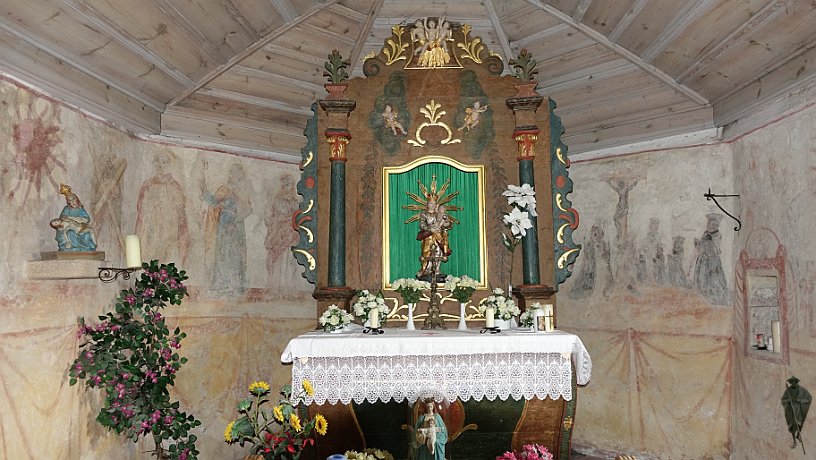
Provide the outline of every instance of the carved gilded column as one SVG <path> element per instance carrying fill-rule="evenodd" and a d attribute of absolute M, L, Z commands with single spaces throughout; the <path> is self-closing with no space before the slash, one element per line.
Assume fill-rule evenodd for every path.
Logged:
<path fill-rule="evenodd" d="M 536 111 L 543 101 L 543 97 L 537 94 L 530 88 L 527 92 L 522 89 L 519 97 L 507 99 L 507 105 L 515 113 L 516 125 L 513 134 L 518 146 L 517 158 L 519 167 L 519 178 L 520 184 L 528 184 L 535 188 L 534 162 L 536 155 L 536 144 L 540 130 L 536 125 L 535 116 Z M 533 226 L 522 239 L 523 285 L 540 285 L 540 277 L 537 218 L 533 216 L 529 216 Z"/>
<path fill-rule="evenodd" d="M 329 146 L 329 159 L 331 163 L 328 261 L 328 287 L 345 287 L 345 261 L 346 257 L 345 214 L 345 164 L 347 157 L 347 146 L 351 138 L 348 128 L 348 116 L 356 106 L 356 102 L 345 98 L 341 93 L 331 93 L 334 88 L 346 85 L 331 85 L 330 98 L 319 101 L 322 109 L 328 114 L 328 127 L 324 132 L 325 139 Z"/>

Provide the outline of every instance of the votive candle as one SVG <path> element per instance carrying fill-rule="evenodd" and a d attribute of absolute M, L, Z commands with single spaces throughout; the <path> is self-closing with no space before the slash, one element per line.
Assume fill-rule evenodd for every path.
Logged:
<path fill-rule="evenodd" d="M 486 307 L 485 312 L 484 314 L 486 323 L 485 324 L 486 328 L 491 328 L 495 327 L 495 309 L 492 307 Z"/>
<path fill-rule="evenodd" d="M 545 318 L 545 332 L 552 332 L 554 329 L 554 306 L 551 304 L 547 304 L 544 306 Z"/>
<path fill-rule="evenodd" d="M 126 268 L 140 268 L 142 264 L 139 237 L 136 235 L 126 235 L 125 240 Z"/>
<path fill-rule="evenodd" d="M 376 308 L 369 310 L 369 327 L 373 329 L 376 329 L 380 327 L 379 310 Z"/>

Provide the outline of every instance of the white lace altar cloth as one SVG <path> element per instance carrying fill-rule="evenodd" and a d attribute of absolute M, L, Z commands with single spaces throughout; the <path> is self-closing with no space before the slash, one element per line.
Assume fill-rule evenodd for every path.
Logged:
<path fill-rule="evenodd" d="M 281 362 L 292 363 L 292 388 L 299 388 L 304 379 L 311 380 L 316 392 L 306 403 L 336 403 L 415 400 L 430 396 L 440 399 L 478 400 L 550 398 L 572 400 L 572 359 L 575 363 L 576 380 L 579 385 L 587 384 L 591 376 L 591 359 L 581 340 L 575 335 L 559 331 L 543 334 L 517 330 L 505 331 L 499 334 L 480 334 L 476 331 L 410 331 L 399 329 L 387 329 L 384 335 L 371 336 L 357 332 L 341 334 L 308 333 L 291 340 L 281 356 Z"/>

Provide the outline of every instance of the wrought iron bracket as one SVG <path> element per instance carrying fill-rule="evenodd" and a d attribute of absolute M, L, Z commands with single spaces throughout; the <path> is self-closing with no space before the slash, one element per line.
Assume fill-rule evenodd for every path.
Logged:
<path fill-rule="evenodd" d="M 734 227 L 734 231 L 740 231 L 742 226 L 741 220 L 730 213 L 723 208 L 719 203 L 716 198 L 731 197 L 735 197 L 739 200 L 740 195 L 736 194 L 712 194 L 710 188 L 709 188 L 707 193 L 704 194 L 704 197 L 708 200 L 713 201 L 720 210 L 730 217 L 736 221 L 738 225 Z"/>
<path fill-rule="evenodd" d="M 103 267 L 99 267 L 99 271 L 98 278 L 104 283 L 110 283 L 114 281 L 121 276 L 123 280 L 129 280 L 131 274 L 141 269 L 140 267 L 134 268 L 125 268 Z"/>

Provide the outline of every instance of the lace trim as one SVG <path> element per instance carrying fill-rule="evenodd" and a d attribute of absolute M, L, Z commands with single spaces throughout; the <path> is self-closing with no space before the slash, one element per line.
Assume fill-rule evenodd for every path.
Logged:
<path fill-rule="evenodd" d="M 357 403 L 395 400 L 399 402 L 433 396 L 439 399 L 481 400 L 485 398 L 491 401 L 497 399 L 506 400 L 511 397 L 515 400 L 536 398 L 572 399 L 571 368 L 570 354 L 552 353 L 490 353 L 484 354 L 437 356 L 432 357 L 415 355 L 354 357 L 319 357 L 295 359 L 292 369 L 292 388 L 299 388 L 303 379 L 311 380 L 316 392 L 306 403 Z M 584 350 L 585 359 L 581 359 L 583 367 L 580 372 L 591 373 L 591 361 Z"/>

